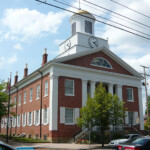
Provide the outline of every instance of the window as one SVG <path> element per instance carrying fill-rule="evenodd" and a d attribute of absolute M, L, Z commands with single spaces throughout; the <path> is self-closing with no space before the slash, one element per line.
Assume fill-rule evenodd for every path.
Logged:
<path fill-rule="evenodd" d="M 19 94 L 19 101 L 18 106 L 22 105 L 21 104 L 21 94 Z"/>
<path fill-rule="evenodd" d="M 96 57 L 98 58 L 93 59 L 91 63 L 92 66 L 96 66 L 105 68 L 112 69 L 112 67 L 110 63 L 105 59 L 101 57 Z"/>
<path fill-rule="evenodd" d="M 85 32 L 88 33 L 92 34 L 92 22 L 86 20 L 85 23 Z"/>
<path fill-rule="evenodd" d="M 1 122 L 1 126 L 3 129 L 4 125 L 4 118 L 2 118 Z"/>
<path fill-rule="evenodd" d="M 48 96 L 48 81 L 45 81 L 45 85 L 44 94 L 46 96 Z"/>
<path fill-rule="evenodd" d="M 31 126 L 32 124 L 32 112 L 29 112 L 28 120 L 29 124 L 27 125 Z"/>
<path fill-rule="evenodd" d="M 67 80 L 66 78 L 65 83 L 65 95 L 70 96 L 74 96 L 74 80 Z"/>
<path fill-rule="evenodd" d="M 129 124 L 133 125 L 134 123 L 134 112 L 128 112 L 128 117 L 129 121 L 128 119 Z"/>
<path fill-rule="evenodd" d="M 24 91 L 24 104 L 26 104 L 26 91 Z"/>
<path fill-rule="evenodd" d="M 10 99 L 10 104 L 12 104 L 12 99 Z"/>
<path fill-rule="evenodd" d="M 16 117 L 13 118 L 12 126 L 15 127 L 16 125 Z"/>
<path fill-rule="evenodd" d="M 133 98 L 133 89 L 131 88 L 127 88 L 127 100 L 130 101 L 134 101 Z"/>
<path fill-rule="evenodd" d="M 14 98 L 14 107 L 16 107 L 16 95 Z"/>
<path fill-rule="evenodd" d="M 68 124 L 73 124 L 74 123 L 73 118 L 73 109 L 71 108 L 66 108 L 65 111 L 65 123 Z"/>
<path fill-rule="evenodd" d="M 40 95 L 40 85 L 37 85 L 37 88 L 36 99 L 39 99 Z"/>
<path fill-rule="evenodd" d="M 35 125 L 39 125 L 40 122 L 39 117 L 40 113 L 39 115 L 39 110 L 36 110 L 35 117 Z"/>
<path fill-rule="evenodd" d="M 26 126 L 26 113 L 25 113 L 23 114 L 22 115 L 22 126 Z"/>
<path fill-rule="evenodd" d="M 20 127 L 20 120 L 21 118 L 19 114 L 17 117 L 17 126 Z"/>
<path fill-rule="evenodd" d="M 76 31 L 76 23 L 75 21 L 72 25 L 72 36 L 75 35 Z"/>
<path fill-rule="evenodd" d="M 32 100 L 33 92 L 33 88 L 30 88 L 30 103 Z"/>
<path fill-rule="evenodd" d="M 47 124 L 48 122 L 48 113 L 47 108 L 45 108 L 43 114 L 43 124 Z"/>

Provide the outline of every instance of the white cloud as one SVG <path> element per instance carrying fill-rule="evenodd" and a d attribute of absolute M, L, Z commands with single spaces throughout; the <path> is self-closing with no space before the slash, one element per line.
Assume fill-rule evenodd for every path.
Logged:
<path fill-rule="evenodd" d="M 59 46 L 63 41 L 66 41 L 63 39 L 56 39 L 55 41 L 54 39 L 54 44 Z"/>
<path fill-rule="evenodd" d="M 8 65 L 11 65 L 17 61 L 17 57 L 18 56 L 14 55 L 11 57 L 6 57 L 8 58 L 4 57 L 0 57 L 0 70 L 4 68 Z"/>
<path fill-rule="evenodd" d="M 14 48 L 18 50 L 23 50 L 23 48 L 21 44 L 19 43 L 18 43 L 14 45 Z"/>
<path fill-rule="evenodd" d="M 15 38 L 19 37 L 22 40 L 29 40 L 32 38 L 36 38 L 42 36 L 43 34 L 47 34 L 51 33 L 55 34 L 57 31 L 59 27 L 62 22 L 62 20 L 66 17 L 67 13 L 62 12 L 58 12 L 56 13 L 50 12 L 46 14 L 43 14 L 39 12 L 36 10 L 30 10 L 27 8 L 23 8 L 25 9 L 6 9 L 4 12 L 4 16 L 1 20 L 1 24 L 3 25 L 3 28 L 8 29 L 7 34 L 12 37 Z"/>

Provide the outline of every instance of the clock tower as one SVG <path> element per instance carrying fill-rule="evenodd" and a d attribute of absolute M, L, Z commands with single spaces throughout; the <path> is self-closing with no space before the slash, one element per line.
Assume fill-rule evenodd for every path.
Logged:
<path fill-rule="evenodd" d="M 107 40 L 99 38 L 94 36 L 94 24 L 96 19 L 95 18 L 92 14 L 86 11 L 82 10 L 80 10 L 80 11 L 74 14 L 70 17 L 71 31 L 71 37 L 69 38 L 59 45 L 59 54 L 61 54 L 57 57 L 62 57 L 74 54 L 91 50 L 100 48 L 101 47 L 106 47 L 108 50 L 109 48 Z"/>

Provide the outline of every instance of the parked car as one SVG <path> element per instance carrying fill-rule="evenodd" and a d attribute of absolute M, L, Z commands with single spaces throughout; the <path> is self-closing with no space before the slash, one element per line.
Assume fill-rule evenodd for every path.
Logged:
<path fill-rule="evenodd" d="M 138 134 L 126 134 L 122 139 L 118 139 L 110 141 L 109 146 L 110 147 L 115 148 L 118 144 L 123 143 L 131 139 L 136 137 L 140 137 L 140 135 Z"/>
<path fill-rule="evenodd" d="M 3 143 L 5 142 L 0 141 L 0 150 L 16 150 L 16 149 L 7 144 Z"/>
<path fill-rule="evenodd" d="M 131 142 L 126 142 L 122 144 L 119 144 L 117 147 L 118 150 L 150 150 L 150 137 L 141 137 L 143 138 L 139 138 Z"/>

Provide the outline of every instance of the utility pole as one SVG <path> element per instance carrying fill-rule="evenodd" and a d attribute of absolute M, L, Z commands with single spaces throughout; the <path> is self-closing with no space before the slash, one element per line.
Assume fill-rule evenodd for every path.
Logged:
<path fill-rule="evenodd" d="M 144 86 L 145 86 L 146 99 L 147 111 L 147 116 L 148 128 L 149 130 L 149 104 L 148 100 L 147 87 L 147 78 L 145 77 L 149 76 L 150 76 L 150 75 L 146 74 L 146 69 L 149 69 L 149 67 L 144 66 L 140 65 L 142 68 L 143 66 L 144 72 L 143 76 L 144 75 L 145 82 L 144 80 L 145 84 Z"/>

